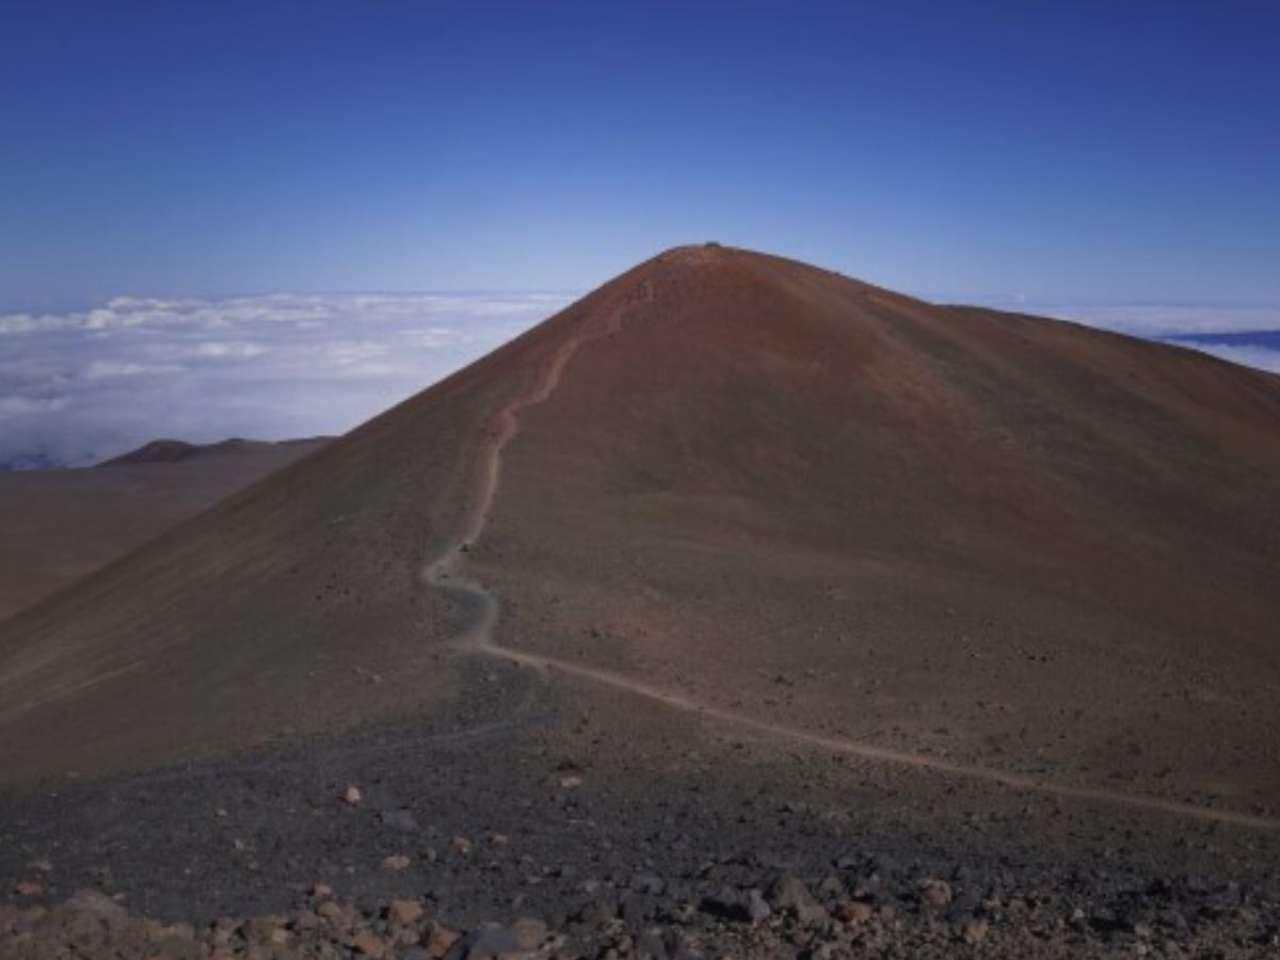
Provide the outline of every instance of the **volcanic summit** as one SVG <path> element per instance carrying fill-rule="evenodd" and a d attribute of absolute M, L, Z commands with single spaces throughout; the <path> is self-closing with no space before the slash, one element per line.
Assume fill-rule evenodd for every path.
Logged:
<path fill-rule="evenodd" d="M 1275 623 L 1280 621 L 1280 380 L 1193 352 L 1036 317 L 930 304 L 778 257 L 710 245 L 672 249 L 620 276 L 512 343 L 12 621 L 0 633 L 0 769 L 6 782 L 149 767 L 289 736 L 330 733 L 428 714 L 458 695 L 465 660 L 512 650 L 613 673 L 673 698 L 803 731 L 837 731 L 858 743 L 1005 772 L 1035 759 L 1058 780 L 1168 798 L 1212 794 L 1239 809 L 1278 802 Z M 491 601 L 491 648 L 460 644 Z M 423 571 L 466 542 L 450 582 Z M 378 678 L 375 696 L 352 676 Z"/>
<path fill-rule="evenodd" d="M 404 883 L 427 884 L 460 915 L 514 903 L 467 836 L 520 837 L 518 871 L 547 860 L 534 901 L 552 914 L 579 895 L 578 870 L 601 872 L 624 887 L 637 862 L 705 884 L 724 876 L 746 889 L 766 865 L 849 874 L 823 883 L 833 910 L 846 887 L 868 911 L 869 883 L 902 884 L 930 943 L 929 911 L 952 896 L 918 865 L 950 861 L 966 898 L 999 889 L 1011 863 L 1023 881 L 1063 891 L 1121 850 L 1125 869 L 1088 894 L 1112 905 L 1151 901 L 1171 871 L 1240 876 L 1269 862 L 1280 830 L 1280 647 L 1280 379 L 1193 352 L 1044 318 L 926 303 L 791 260 L 709 244 L 669 250 L 623 274 L 501 349 L 0 624 L 0 811 L 22 841 L 0 856 L 0 872 L 56 836 L 72 869 L 91 872 L 104 857 L 161 914 L 285 907 L 298 871 L 343 878 L 352 892 L 389 897 Z M 783 879 L 770 905 L 714 891 L 700 901 L 710 919 L 799 909 Z M 649 871 L 640 907 L 600 908 L 634 926 L 684 908 Z M 449 838 L 450 858 L 400 852 L 389 829 Z M 956 914 L 970 943 L 988 929 L 971 912 Z M 1207 904 L 1199 886 L 1160 896 Z"/>

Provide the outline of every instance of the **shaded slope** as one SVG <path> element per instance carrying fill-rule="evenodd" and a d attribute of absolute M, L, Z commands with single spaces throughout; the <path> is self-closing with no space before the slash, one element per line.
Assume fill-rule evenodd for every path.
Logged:
<path fill-rule="evenodd" d="M 724 709 L 882 745 L 1089 783 L 1119 773 L 1135 791 L 1183 795 L 1219 789 L 1243 806 L 1271 799 L 1277 654 L 1267 630 L 1276 602 L 1263 588 L 1276 569 L 1279 392 L 1274 379 L 1193 354 L 1062 324 L 983 311 L 937 308 L 791 262 L 724 249 L 682 248 L 642 265 L 502 350 L 17 622 L 0 637 L 0 717 L 11 778 L 142 763 L 425 710 L 461 690 L 439 648 L 468 622 L 467 598 L 423 588 L 416 572 L 464 527 L 496 412 L 529 393 L 568 337 L 582 340 L 554 391 L 520 413 L 492 516 L 466 564 L 503 601 L 498 641 L 617 670 Z M 74 716 L 100 718 L 88 739 Z"/>
<path fill-rule="evenodd" d="M 324 445 L 324 438 L 283 442 L 198 445 L 181 444 L 191 456 L 180 459 L 135 458 L 112 461 L 109 470 L 61 469 L 0 474 L 0 513 L 5 534 L 0 540 L 0 621 L 138 546 L 221 499 Z M 159 441 L 165 450 L 178 441 Z"/>
<path fill-rule="evenodd" d="M 147 766 L 298 733 L 339 730 L 367 721 L 421 712 L 449 699 L 457 691 L 437 648 L 464 624 L 470 612 L 441 592 L 424 588 L 419 577 L 423 564 L 457 528 L 466 506 L 466 492 L 492 411 L 522 390 L 563 335 L 628 284 L 625 277 L 482 360 L 328 445 L 325 449 L 241 493 L 0 626 L 0 784 Z"/>
<path fill-rule="evenodd" d="M 285 452 L 312 449 L 331 438 L 325 437 L 315 437 L 274 442 L 231 438 L 214 443 L 198 444 L 172 439 L 160 439 L 149 442 L 138 448 L 104 462 L 97 466 L 119 466 L 127 464 L 162 464 L 179 463 L 198 458 L 240 456 L 267 453 L 274 450 Z"/>

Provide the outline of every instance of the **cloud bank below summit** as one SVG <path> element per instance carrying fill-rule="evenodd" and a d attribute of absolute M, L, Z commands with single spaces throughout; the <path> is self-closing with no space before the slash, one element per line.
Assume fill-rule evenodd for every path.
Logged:
<path fill-rule="evenodd" d="M 1275 335 L 1280 329 L 1280 308 L 1264 306 L 1198 306 L 1132 305 L 1128 306 L 1046 306 L 1032 312 L 1072 320 L 1099 328 L 1174 344 L 1198 350 L 1241 365 L 1280 374 L 1280 352 Z"/>
<path fill-rule="evenodd" d="M 0 467 L 86 466 L 163 436 L 205 443 L 235 436 L 272 440 L 341 433 L 433 383 L 563 308 L 573 297 L 561 294 L 443 295 L 277 295 L 210 300 L 121 297 L 82 312 L 0 314 Z M 1079 306 L 1003 302 L 989 305 L 1069 319 L 1095 326 L 1200 349 L 1239 363 L 1280 374 L 1280 307 Z"/>
<path fill-rule="evenodd" d="M 980 297 L 941 298 L 942 302 L 964 302 L 980 306 L 1072 321 L 1097 328 L 1195 349 L 1235 363 L 1273 373 L 1280 373 L 1280 306 L 1134 304 L 1116 305 L 1093 304 L 1083 305 L 1030 301 L 1018 296 Z"/>
<path fill-rule="evenodd" d="M 212 300 L 121 297 L 86 311 L 50 314 L 12 313 L 0 315 L 0 466 L 89 465 L 161 436 L 206 443 L 232 436 L 274 439 L 341 433 L 475 359 L 562 308 L 572 297 L 554 294 L 473 295 L 278 295 Z"/>

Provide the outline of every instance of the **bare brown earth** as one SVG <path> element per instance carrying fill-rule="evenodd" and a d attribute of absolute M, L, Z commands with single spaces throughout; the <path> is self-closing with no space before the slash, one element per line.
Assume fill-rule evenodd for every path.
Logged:
<path fill-rule="evenodd" d="M 1280 854 L 1280 647 L 1280 380 L 1188 351 L 1033 317 L 927 304 L 801 264 L 719 246 L 674 249 L 630 271 L 497 352 L 0 627 L 0 840 L 0 868 L 55 853 L 71 876 L 90 876 L 107 859 L 135 897 L 161 914 L 278 906 L 306 873 L 380 895 L 395 891 L 367 858 L 397 853 L 377 827 L 387 810 L 414 810 L 432 837 L 490 829 L 523 835 L 510 868 L 415 854 L 403 883 L 430 884 L 435 904 L 525 890 L 530 864 L 545 864 L 546 911 L 562 910 L 584 863 L 617 892 L 655 865 L 705 887 L 700 860 L 759 868 L 776 857 L 819 879 L 845 845 L 889 847 L 912 864 L 887 873 L 913 904 L 930 855 L 972 894 L 1042 882 L 1058 898 L 1044 920 L 1060 941 L 1073 913 L 1061 890 L 1080 888 L 1088 899 L 1081 944 L 1116 934 L 1136 950 L 1144 923 L 1116 915 L 1155 916 L 1171 875 L 1204 874 L 1175 896 L 1190 904 L 1225 880 L 1265 876 Z M 1206 908 L 1236 925 L 1222 935 L 1243 955 L 1271 940 L 1276 897 L 1237 886 Z M 347 823 L 333 801 L 346 782 L 385 790 L 383 813 Z M 1004 916 L 986 905 L 951 914 L 939 944 L 961 937 L 969 918 Z M 613 905 L 630 929 L 649 921 Z"/>
<path fill-rule="evenodd" d="M 276 443 L 236 440 L 202 446 L 176 441 L 156 441 L 94 469 L 63 469 L 0 473 L 0 511 L 4 535 L 0 539 L 0 621 L 158 536 L 164 530 L 322 446 L 324 438 Z"/>
<path fill-rule="evenodd" d="M 703 703 L 808 731 L 1045 780 L 1268 815 L 1280 805 L 1280 590 L 1280 380 L 1191 353 L 1058 322 L 973 309 L 938 308 L 785 261 L 702 247 L 668 254 L 632 281 L 646 296 L 628 311 L 621 334 L 584 344 L 556 392 L 521 418 L 521 434 L 506 453 L 503 489 L 471 567 L 504 603 L 503 643 L 617 671 Z"/>
<path fill-rule="evenodd" d="M 549 395 L 519 413 L 519 434 L 504 451 L 501 491 L 466 565 L 501 601 L 498 642 L 625 674 L 723 711 L 890 749 L 1051 780 L 1261 814 L 1280 803 L 1280 652 L 1276 645 L 1280 543 L 1280 380 L 1192 352 L 1036 318 L 922 303 L 797 263 L 709 246 L 674 250 L 640 266 L 484 360 L 7 625 L 0 635 L 0 755 L 6 781 L 145 766 L 296 733 L 338 729 L 430 709 L 456 689 L 442 654 L 469 616 L 466 599 L 425 587 L 417 572 L 463 529 L 495 415 L 533 390 L 568 338 L 583 337 Z M 349 682 L 353 667 L 381 681 L 376 698 Z M 88 738 L 78 718 L 96 718 Z"/>

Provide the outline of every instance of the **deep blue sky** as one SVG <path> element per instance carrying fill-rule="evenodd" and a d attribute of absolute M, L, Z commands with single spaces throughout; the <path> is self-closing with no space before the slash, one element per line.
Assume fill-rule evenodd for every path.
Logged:
<path fill-rule="evenodd" d="M 585 289 L 672 243 L 713 239 L 806 258 L 901 290 L 949 298 L 1025 297 L 1032 302 L 1280 303 L 1280 5 L 1273 3 L 1047 3 L 707 4 L 339 2 L 0 3 L 0 310 L 67 307 L 125 293 L 160 296 L 292 291 Z"/>

